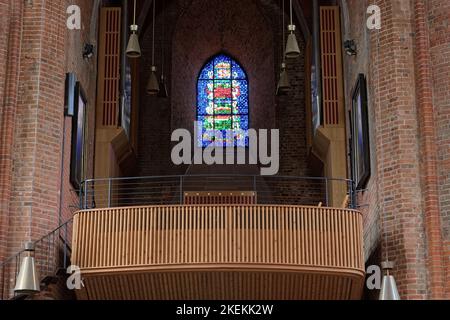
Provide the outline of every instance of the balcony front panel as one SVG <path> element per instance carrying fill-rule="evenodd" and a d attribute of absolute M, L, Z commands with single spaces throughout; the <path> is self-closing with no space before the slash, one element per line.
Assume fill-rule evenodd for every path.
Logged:
<path fill-rule="evenodd" d="M 296 206 L 245 205 L 193 205 L 189 206 L 156 206 L 104 209 L 82 211 L 75 215 L 72 263 L 80 267 L 85 281 L 85 289 L 78 293 L 80 298 L 111 299 L 251 299 L 305 299 L 309 298 L 352 299 L 360 298 L 364 276 L 364 265 L 362 251 L 362 223 L 361 214 L 355 210 Z"/>

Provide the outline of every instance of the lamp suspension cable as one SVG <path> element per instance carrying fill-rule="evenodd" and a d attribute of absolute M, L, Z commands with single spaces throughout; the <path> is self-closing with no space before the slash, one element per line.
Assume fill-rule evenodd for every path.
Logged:
<path fill-rule="evenodd" d="M 282 35 L 283 39 L 282 46 L 283 58 L 283 62 L 285 59 L 285 46 L 286 42 L 285 35 L 285 0 L 282 0 Z"/>
<path fill-rule="evenodd" d="M 162 22 L 162 34 L 161 49 L 162 53 L 161 66 L 161 72 L 162 76 L 164 76 L 164 72 L 165 56 L 165 15 L 165 4 L 163 0 L 162 9 Z"/>
<path fill-rule="evenodd" d="M 387 216 L 385 208 L 385 200 L 382 194 L 381 203 L 379 200 L 380 209 L 379 207 L 381 222 L 381 238 L 383 238 L 383 231 L 384 233 L 384 249 L 385 261 L 382 261 L 382 268 L 385 273 L 383 277 L 379 298 L 381 300 L 401 300 L 394 277 L 391 273 L 391 271 L 394 267 L 394 263 L 389 261 L 389 254 L 388 233 L 386 229 L 386 218 Z M 378 145 L 381 147 L 376 151 L 379 155 L 380 161 L 376 161 L 379 163 L 378 172 L 384 172 L 383 153 L 383 135 L 378 128 L 381 128 L 382 119 L 381 118 L 383 114 L 381 107 L 381 75 L 380 52 L 381 45 L 380 41 L 381 37 L 381 29 L 379 29 L 376 36 L 377 42 L 376 56 L 377 64 L 377 107 L 376 109 L 379 116 L 379 124 L 376 131 L 380 141 Z M 378 182 L 378 194 L 383 190 L 384 178 L 382 175 Z"/>
<path fill-rule="evenodd" d="M 380 76 L 381 75 L 380 70 L 380 29 L 377 32 L 377 58 L 376 56 L 377 62 L 377 105 L 378 113 L 380 117 L 382 116 L 381 109 L 381 102 L 380 87 L 381 83 Z M 388 241 L 387 232 L 384 230 L 385 226 L 385 212 L 384 201 L 379 202 L 381 206 L 380 210 L 381 222 L 381 226 L 382 234 L 384 231 L 385 249 L 385 261 L 389 261 L 389 255 L 387 247 Z M 383 151 L 382 149 L 383 143 L 380 143 L 380 149 L 379 151 L 380 159 L 382 159 Z M 380 163 L 380 172 L 383 172 L 383 165 L 381 160 Z M 382 191 L 382 183 L 383 179 L 380 179 L 379 187 Z M 382 140 L 382 134 L 379 134 L 381 142 Z M 380 121 L 381 124 L 381 118 Z"/>
<path fill-rule="evenodd" d="M 156 65 L 155 64 L 155 21 L 156 13 L 155 15 L 156 7 L 156 0 L 153 0 L 153 22 L 152 39 L 152 66 Z"/>
<path fill-rule="evenodd" d="M 146 90 L 149 95 L 155 95 L 159 93 L 160 89 L 159 82 L 157 78 L 156 73 L 157 69 L 155 65 L 155 35 L 156 13 L 156 0 L 153 0 L 153 11 L 152 32 L 152 65 L 150 77 Z"/>
<path fill-rule="evenodd" d="M 160 43 L 161 47 L 161 75 L 159 83 L 159 88 L 158 97 L 163 98 L 168 98 L 168 93 L 165 78 L 164 72 L 165 62 L 165 43 L 166 39 L 165 34 L 166 34 L 165 30 L 166 24 L 166 14 L 165 9 L 166 9 L 164 1 L 162 3 L 162 35 Z"/>
<path fill-rule="evenodd" d="M 134 9 L 133 13 L 134 11 L 133 18 L 133 25 L 136 25 L 136 0 L 134 0 Z"/>
<path fill-rule="evenodd" d="M 292 0 L 290 0 L 290 25 L 293 25 L 293 7 Z M 284 0 L 283 2 L 283 7 L 284 5 Z M 284 14 L 284 11 L 283 12 Z"/>
<path fill-rule="evenodd" d="M 281 16 L 279 20 L 282 24 L 282 44 L 281 53 L 282 51 L 281 60 L 281 65 L 279 79 L 277 87 L 276 94 L 278 96 L 285 95 L 289 89 L 290 87 L 289 79 L 286 68 L 286 50 L 284 46 L 286 42 L 285 35 L 285 0 L 280 0 L 283 2 L 282 3 L 279 7 L 281 12 Z"/>

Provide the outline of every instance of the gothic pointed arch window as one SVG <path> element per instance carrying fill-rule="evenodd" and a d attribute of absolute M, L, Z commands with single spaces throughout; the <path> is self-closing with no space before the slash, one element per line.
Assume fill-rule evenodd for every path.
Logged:
<path fill-rule="evenodd" d="M 239 63 L 229 56 L 225 54 L 220 54 L 211 58 L 203 67 L 199 74 L 197 88 L 197 120 L 199 123 L 197 142 L 199 146 L 205 147 L 213 143 L 219 146 L 248 146 L 248 139 L 247 135 L 249 127 L 249 87 L 247 75 Z M 227 131 L 233 133 L 233 138 L 229 133 L 227 136 Z"/>

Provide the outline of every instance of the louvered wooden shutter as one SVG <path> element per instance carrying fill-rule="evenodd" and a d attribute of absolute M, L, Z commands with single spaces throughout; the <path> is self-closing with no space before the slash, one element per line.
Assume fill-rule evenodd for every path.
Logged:
<path fill-rule="evenodd" d="M 334 126 L 341 127 L 345 125 L 343 89 L 342 60 L 342 53 L 339 6 L 326 6 L 320 8 L 320 24 L 321 46 L 322 80 L 323 102 L 323 123 L 325 127 L 332 127 Z"/>
<path fill-rule="evenodd" d="M 121 8 L 113 7 L 101 8 L 100 28 L 99 33 L 99 54 L 98 77 L 97 124 L 98 128 L 119 127 L 119 109 L 120 103 L 119 99 L 120 95 L 120 64 L 121 32 Z"/>

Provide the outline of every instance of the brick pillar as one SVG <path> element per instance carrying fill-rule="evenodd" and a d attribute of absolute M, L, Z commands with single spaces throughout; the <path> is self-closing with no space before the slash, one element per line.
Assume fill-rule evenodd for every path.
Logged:
<path fill-rule="evenodd" d="M 426 20 L 429 30 L 430 65 L 432 74 L 431 78 L 433 90 L 434 122 L 436 133 L 436 138 L 435 143 L 437 151 L 438 170 L 437 168 L 440 213 L 442 236 L 444 243 L 443 263 L 447 264 L 447 278 L 445 286 L 447 293 L 447 299 L 450 299 L 450 147 L 450 89 L 450 65 L 449 61 L 450 53 L 450 25 L 449 21 L 450 13 L 450 2 L 438 0 L 427 0 L 425 8 L 427 12 Z"/>
<path fill-rule="evenodd" d="M 18 92 L 18 82 L 20 66 L 22 29 L 23 1 L 3 0 L 0 2 L 1 20 L 0 29 L 2 29 L 2 34 L 0 37 L 0 98 L 0 117 L 1 121 L 0 126 L 0 262 L 6 258 L 8 242 L 7 233 L 9 222 L 9 208 L 12 185 L 12 168 L 14 133 L 15 127 Z"/>
<path fill-rule="evenodd" d="M 379 188 L 378 203 L 382 217 L 382 259 L 388 252 L 390 260 L 396 263 L 394 273 L 402 299 L 427 299 L 427 289 L 423 211 L 421 201 L 419 144 L 417 138 L 418 130 L 415 91 L 413 38 L 414 27 L 413 20 L 414 9 L 409 1 L 399 0 L 379 0 L 374 3 L 380 6 L 382 11 L 382 29 L 371 31 L 371 54 L 373 82 L 376 136 L 376 157 Z M 380 37 L 379 56 L 377 52 L 377 37 L 378 33 Z"/>
<path fill-rule="evenodd" d="M 427 245 L 427 265 L 429 278 L 428 283 L 429 298 L 436 299 L 443 299 L 445 294 L 444 289 L 444 264 L 442 254 L 442 241 L 440 217 L 438 187 L 436 136 L 433 99 L 431 63 L 429 41 L 428 27 L 426 22 L 427 16 L 427 10 L 425 0 L 415 0 L 414 4 L 415 22 L 415 55 L 416 77 L 417 99 L 420 130 L 419 138 L 420 140 L 420 156 L 423 202 L 425 217 L 425 226 Z"/>
<path fill-rule="evenodd" d="M 66 32 L 65 15 L 65 9 L 63 1 L 55 1 L 35 0 L 31 2 L 13 1 L 15 3 L 24 3 L 22 46 L 22 54 L 19 61 L 20 68 L 19 85 L 19 99 L 15 108 L 16 114 L 13 149 L 13 171 L 9 213 L 8 255 L 14 254 L 21 248 L 24 241 L 30 239 L 35 240 L 47 233 L 58 225 L 58 213 L 60 165 L 64 99 L 65 53 L 64 49 Z"/>

